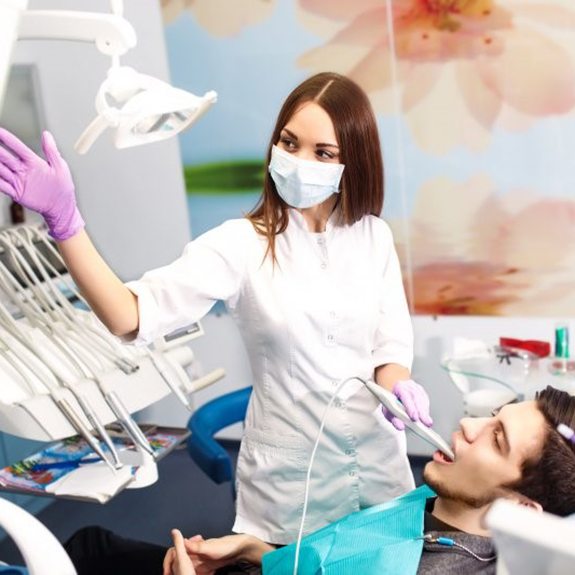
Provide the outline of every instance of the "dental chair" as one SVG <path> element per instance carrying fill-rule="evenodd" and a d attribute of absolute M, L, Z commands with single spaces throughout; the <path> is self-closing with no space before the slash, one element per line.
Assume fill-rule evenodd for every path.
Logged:
<path fill-rule="evenodd" d="M 0 525 L 8 534 L 17 546 L 24 559 L 27 569 L 0 565 L 0 575 L 14 575 L 18 574 L 39 575 L 77 575 L 73 564 L 62 546 L 50 531 L 38 520 L 28 512 L 4 498 L 0 498 Z"/>
<path fill-rule="evenodd" d="M 575 537 L 575 522 L 573 517 L 563 518 L 544 512 L 539 512 L 502 499 L 495 502 L 486 516 L 486 523 L 492 534 L 498 555 L 496 575 L 572 575 L 575 571 L 575 548 L 573 544 Z"/>
<path fill-rule="evenodd" d="M 189 420 L 187 426 L 191 433 L 187 441 L 187 449 L 192 459 L 215 483 L 220 484 L 228 481 L 232 481 L 232 489 L 235 497 L 234 468 L 229 454 L 223 446 L 215 439 L 214 435 L 223 428 L 244 420 L 252 388 L 248 387 L 228 393 L 208 402 L 195 411 Z"/>

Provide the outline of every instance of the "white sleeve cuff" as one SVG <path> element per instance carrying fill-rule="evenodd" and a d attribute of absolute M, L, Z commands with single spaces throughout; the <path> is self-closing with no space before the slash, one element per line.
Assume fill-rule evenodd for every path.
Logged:
<path fill-rule="evenodd" d="M 143 346 L 151 344 L 158 336 L 154 328 L 158 323 L 157 319 L 159 315 L 158 306 L 150 290 L 147 289 L 145 285 L 138 281 L 132 281 L 125 284 L 130 291 L 135 294 L 137 298 L 139 321 L 138 333 L 136 338 L 128 343 L 132 345 Z"/>

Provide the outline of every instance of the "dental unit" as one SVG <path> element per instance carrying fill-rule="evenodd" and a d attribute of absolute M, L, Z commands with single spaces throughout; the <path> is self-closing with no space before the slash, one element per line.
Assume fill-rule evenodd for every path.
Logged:
<path fill-rule="evenodd" d="M 27 334 L 26 340 L 33 343 L 33 351 L 57 374 L 60 384 L 72 391 L 91 424 L 96 428 L 107 445 L 114 460 L 114 466 L 120 465 L 113 443 L 86 400 L 78 390 L 78 383 L 85 379 L 94 380 L 102 390 L 105 398 L 114 412 L 125 421 L 126 428 L 136 441 L 142 441 L 142 437 L 133 433 L 134 426 L 129 423 L 114 396 L 110 398 L 102 387 L 101 376 L 104 366 L 103 361 L 97 362 L 98 356 L 94 349 L 83 351 L 81 342 L 70 337 L 72 322 L 67 321 L 62 309 L 56 303 L 45 288 L 50 282 L 40 281 L 17 248 L 9 241 L 10 233 L 0 235 L 0 243 L 9 254 L 15 271 L 20 272 L 19 277 L 36 297 L 37 301 L 31 300 L 23 306 L 27 313 L 27 318 L 32 327 Z M 150 451 L 147 442 L 141 446 Z M 62 369 L 62 363 L 68 364 L 68 368 Z"/>
<path fill-rule="evenodd" d="M 126 346 L 109 333 L 89 309 L 75 287 L 62 272 L 65 268 L 63 260 L 44 232 L 34 226 L 20 226 L 0 231 L 0 290 L 5 296 L 0 304 L 0 372 L 4 373 L 7 381 L 0 393 L 0 429 L 19 435 L 39 439 L 58 439 L 79 433 L 111 471 L 126 465 L 136 465 L 138 470 L 130 487 L 139 487 L 150 484 L 158 478 L 152 447 L 131 414 L 172 392 L 189 409 L 193 408 L 189 394 L 220 379 L 226 373 L 219 368 L 193 381 L 184 368 L 193 361 L 193 354 L 185 344 L 186 337 L 173 337 L 154 348 Z M 118 452 L 104 426 L 118 420 L 137 450 Z M 54 408 L 61 414 L 62 422 L 56 415 Z M 77 301 L 79 305 L 72 305 L 70 297 Z"/>
<path fill-rule="evenodd" d="M 86 329 L 93 331 L 95 335 L 102 337 L 107 336 L 107 342 L 117 354 L 122 354 L 122 357 L 114 357 L 114 363 L 127 374 L 134 372 L 139 367 L 134 362 L 125 356 L 126 346 L 119 345 L 105 329 L 95 330 L 83 321 L 78 322 L 78 315 L 84 315 L 83 319 L 95 317 L 90 314 L 83 314 L 69 303 L 60 290 L 52 288 L 63 308 L 67 311 L 74 326 L 81 326 Z M 150 358 L 154 366 L 166 384 L 186 408 L 192 412 L 193 407 L 185 391 L 185 383 L 182 387 L 180 381 L 188 379 L 184 372 L 182 379 L 181 367 L 177 361 L 171 366 L 176 374 L 177 382 L 170 372 L 170 366 L 165 364 L 170 360 L 160 352 L 145 347 L 140 351 Z M 69 291 L 78 300 L 88 307 L 84 299 L 74 286 L 68 285 Z M 46 242 L 53 256 L 59 261 L 60 265 L 64 268 L 64 263 L 60 255 L 50 244 Z M 48 264 L 53 275 L 62 276 L 44 257 L 44 265 Z"/>

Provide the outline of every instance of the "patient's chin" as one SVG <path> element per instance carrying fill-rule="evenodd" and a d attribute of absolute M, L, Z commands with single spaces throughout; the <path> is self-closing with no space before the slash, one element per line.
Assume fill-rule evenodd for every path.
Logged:
<path fill-rule="evenodd" d="M 433 489 L 437 496 L 450 501 L 460 503 L 466 507 L 477 508 L 481 508 L 493 502 L 498 495 L 489 490 L 489 493 L 483 493 L 479 496 L 465 491 L 459 486 L 451 484 L 450 478 L 440 477 L 440 471 L 429 463 L 424 469 L 423 478 L 427 485 Z M 470 489 L 474 488 L 470 485 Z"/>

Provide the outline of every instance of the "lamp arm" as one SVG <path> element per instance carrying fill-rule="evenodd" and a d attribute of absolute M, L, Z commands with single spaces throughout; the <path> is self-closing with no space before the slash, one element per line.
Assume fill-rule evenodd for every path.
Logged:
<path fill-rule="evenodd" d="M 18 35 L 18 39 L 46 39 L 94 42 L 99 50 L 106 55 L 115 56 L 122 55 L 135 46 L 137 42 L 136 32 L 130 23 L 123 17 L 115 14 L 96 13 L 76 11 L 40 10 L 28 10 L 21 13 Z"/>

